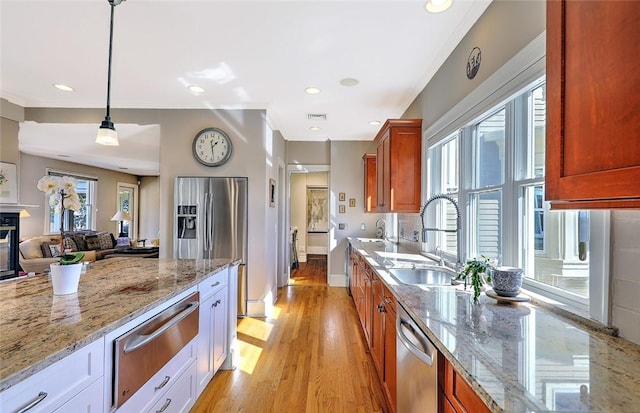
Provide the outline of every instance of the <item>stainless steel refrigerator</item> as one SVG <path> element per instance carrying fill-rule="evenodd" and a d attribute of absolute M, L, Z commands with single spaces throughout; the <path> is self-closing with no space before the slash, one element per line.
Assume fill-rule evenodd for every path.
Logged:
<path fill-rule="evenodd" d="M 247 222 L 248 178 L 200 177 L 177 177 L 175 182 L 174 233 L 174 257 L 198 259 L 207 258 L 240 259 L 241 263 L 238 269 L 238 316 L 246 316 L 247 266 Z"/>

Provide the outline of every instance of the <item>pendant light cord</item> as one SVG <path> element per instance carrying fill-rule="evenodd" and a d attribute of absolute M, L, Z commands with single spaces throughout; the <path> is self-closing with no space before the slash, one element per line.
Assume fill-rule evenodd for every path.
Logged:
<path fill-rule="evenodd" d="M 110 28 L 108 60 L 107 92 L 106 115 L 107 120 L 110 120 L 110 100 L 111 78 L 112 51 L 113 36 L 114 18 L 114 14 L 115 4 L 110 0 L 109 1 L 111 9 L 110 20 Z"/>

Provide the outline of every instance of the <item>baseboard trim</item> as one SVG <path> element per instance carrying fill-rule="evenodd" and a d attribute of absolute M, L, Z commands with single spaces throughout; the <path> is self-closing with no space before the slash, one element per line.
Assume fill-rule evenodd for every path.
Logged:
<path fill-rule="evenodd" d="M 327 255 L 327 251 L 328 251 L 327 247 L 321 246 L 307 246 L 306 253 L 307 255 L 311 254 L 320 255 Z"/>

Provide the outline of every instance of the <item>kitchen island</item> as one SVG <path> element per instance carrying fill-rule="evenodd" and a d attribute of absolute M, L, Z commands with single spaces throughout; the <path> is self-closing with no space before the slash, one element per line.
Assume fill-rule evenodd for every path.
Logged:
<path fill-rule="evenodd" d="M 187 290 L 196 286 L 209 275 L 230 265 L 230 260 L 187 260 L 136 258 L 113 258 L 96 262 L 81 276 L 78 293 L 62 296 L 54 296 L 47 275 L 27 277 L 0 283 L 0 391 L 7 389 L 111 332 Z"/>
<path fill-rule="evenodd" d="M 640 346 L 590 327 L 588 323 L 578 323 L 532 303 L 500 304 L 483 294 L 478 305 L 472 304 L 470 287 L 465 291 L 462 286 L 424 286 L 401 284 L 390 274 L 388 265 L 399 265 L 402 260 L 393 260 L 394 255 L 406 259 L 412 252 L 390 243 L 364 242 L 350 239 L 350 243 L 384 283 L 417 324 L 435 345 L 440 353 L 466 381 L 491 411 L 498 412 L 584 411 L 595 412 L 637 413 L 640 409 Z"/>

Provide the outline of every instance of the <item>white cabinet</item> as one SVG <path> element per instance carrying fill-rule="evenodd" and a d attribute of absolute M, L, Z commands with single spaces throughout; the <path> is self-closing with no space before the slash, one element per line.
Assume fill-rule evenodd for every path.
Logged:
<path fill-rule="evenodd" d="M 96 393 L 96 403 L 102 403 L 102 379 L 103 373 L 104 343 L 103 339 L 99 339 L 46 368 L 14 386 L 0 393 L 0 404 L 2 412 L 14 412 L 32 405 L 28 413 L 56 411 L 59 407 L 61 412 L 80 412 L 84 409 L 67 409 L 65 404 L 77 396 L 81 397 L 76 401 L 82 406 L 82 391 L 99 382 L 99 397 Z M 92 411 L 99 411 L 102 409 L 98 408 Z M 93 394 L 90 390 L 89 394 Z"/>
<path fill-rule="evenodd" d="M 103 407 L 103 399 L 104 395 L 103 386 L 103 378 L 101 377 L 58 409 L 54 413 L 91 413 L 100 412 Z"/>
<path fill-rule="evenodd" d="M 149 411 L 149 413 L 179 413 L 188 412 L 194 404 L 196 400 L 196 363 L 194 360 L 176 381 L 157 402 Z"/>
<path fill-rule="evenodd" d="M 228 272 L 228 298 L 229 296 L 227 308 L 228 314 L 227 337 L 228 344 L 227 349 L 227 356 L 220 368 L 223 370 L 233 370 L 236 366 L 238 351 L 237 337 L 238 309 L 238 295 L 239 273 L 239 265 L 236 264 L 229 267 Z"/>
<path fill-rule="evenodd" d="M 227 357 L 228 349 L 228 310 L 229 306 L 228 269 L 226 269 L 217 272 L 199 284 L 200 298 L 199 330 L 198 339 L 197 368 L 197 379 L 198 395 L 201 393 Z"/>

